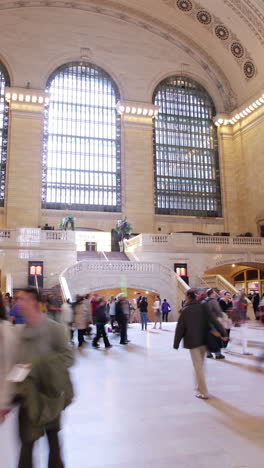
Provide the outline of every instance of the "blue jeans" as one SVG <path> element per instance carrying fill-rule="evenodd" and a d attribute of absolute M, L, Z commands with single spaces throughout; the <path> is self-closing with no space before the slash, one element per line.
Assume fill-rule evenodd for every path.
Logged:
<path fill-rule="evenodd" d="M 140 312 L 141 320 L 142 330 L 147 329 L 148 315 L 148 313 L 146 312 Z"/>

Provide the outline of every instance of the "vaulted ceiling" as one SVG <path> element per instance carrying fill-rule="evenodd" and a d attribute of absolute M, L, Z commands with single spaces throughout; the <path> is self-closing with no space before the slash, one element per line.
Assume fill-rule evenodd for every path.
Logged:
<path fill-rule="evenodd" d="M 264 2 L 259 0 L 115 0 L 12 0 L 0 0 L 0 9 L 10 11 L 19 9 L 23 10 L 28 7 L 55 8 L 82 10 L 84 14 L 93 13 L 108 18 L 109 22 L 117 20 L 135 28 L 137 34 L 159 36 L 164 42 L 175 46 L 175 50 L 184 51 L 186 59 L 181 64 L 182 70 L 187 72 L 191 62 L 195 61 L 203 69 L 219 91 L 223 90 L 226 98 L 225 110 L 231 109 L 255 97 L 259 91 L 263 92 L 264 64 L 263 58 L 264 42 Z"/>

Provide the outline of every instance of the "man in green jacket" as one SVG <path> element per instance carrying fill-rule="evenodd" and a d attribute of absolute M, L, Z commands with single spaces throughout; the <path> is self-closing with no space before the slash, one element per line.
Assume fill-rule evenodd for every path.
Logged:
<path fill-rule="evenodd" d="M 63 326 L 49 319 L 41 310 L 40 296 L 35 288 L 22 289 L 18 294 L 18 298 L 26 323 L 20 335 L 19 354 L 17 358 L 17 363 L 29 366 L 31 370 L 26 379 L 17 386 L 18 401 L 20 402 L 19 419 L 19 432 L 22 443 L 18 468 L 33 468 L 32 455 L 34 442 L 46 432 L 49 444 L 49 468 L 63 468 L 64 464 L 61 457 L 58 433 L 60 429 L 60 413 L 71 401 L 73 397 L 73 392 L 68 370 L 73 362 L 73 355 L 68 343 L 67 335 Z"/>

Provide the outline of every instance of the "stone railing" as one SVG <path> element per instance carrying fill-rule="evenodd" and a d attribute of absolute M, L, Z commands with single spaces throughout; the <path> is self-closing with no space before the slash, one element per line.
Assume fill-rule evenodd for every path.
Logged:
<path fill-rule="evenodd" d="M 29 247 L 33 248 L 37 246 L 41 248 L 54 245 L 54 247 L 62 247 L 68 245 L 75 245 L 75 232 L 71 231 L 49 231 L 43 230 L 36 228 L 20 228 L 12 230 L 0 230 L 0 242 L 1 248 Z"/>
<path fill-rule="evenodd" d="M 207 288 L 216 288 L 220 290 L 224 290 L 228 291 L 232 294 L 235 294 L 239 292 L 236 288 L 221 275 L 217 274 L 213 274 L 211 275 L 205 275 L 202 277 L 200 279 L 202 286 L 206 287 Z"/>
<path fill-rule="evenodd" d="M 210 244 L 211 245 L 219 245 L 240 246 L 263 246 L 264 248 L 264 238 L 256 237 L 242 237 L 208 236 L 195 236 L 196 242 L 196 244 L 201 245 L 201 244 L 206 245 Z"/>
<path fill-rule="evenodd" d="M 243 252 L 243 248 L 260 251 L 260 249 L 264 249 L 264 238 L 256 237 L 240 237 L 218 236 L 194 235 L 187 233 L 175 233 L 173 234 L 164 235 L 158 234 L 142 234 L 126 241 L 125 246 L 125 250 L 128 252 L 138 251 L 161 252 L 194 252 L 198 249 L 205 251 L 232 251 L 236 252 L 240 250 Z"/>

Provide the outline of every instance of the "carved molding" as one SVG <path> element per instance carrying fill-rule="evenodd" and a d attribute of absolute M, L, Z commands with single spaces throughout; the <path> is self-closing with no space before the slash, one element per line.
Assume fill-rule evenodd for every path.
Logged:
<path fill-rule="evenodd" d="M 113 0 L 83 0 L 79 1 L 55 0 L 21 0 L 17 1 L 9 0 L 3 0 L 0 5 L 0 10 L 30 7 L 44 7 L 71 8 L 84 10 L 100 14 L 127 22 L 159 36 L 173 44 L 182 50 L 187 54 L 206 71 L 209 79 L 217 89 L 223 101 L 225 111 L 229 112 L 237 106 L 237 96 L 232 88 L 230 83 L 220 66 L 215 61 L 212 56 L 208 54 L 191 39 L 173 27 L 160 20 L 142 12 L 134 8 L 123 5 Z"/>
<path fill-rule="evenodd" d="M 245 79 L 249 80 L 256 76 L 257 72 L 256 66 L 249 52 L 243 44 L 241 40 L 235 35 L 231 29 L 224 25 L 222 20 L 209 11 L 204 8 L 195 0 L 163 0 L 164 3 L 175 10 L 180 11 L 185 15 L 189 16 L 192 20 L 200 23 L 208 32 L 221 41 L 221 45 L 232 54 L 236 62 L 240 67 L 243 72 Z M 228 0 L 223 0 L 227 3 L 232 3 Z M 236 2 L 241 1 L 239 0 L 235 0 Z"/>
<path fill-rule="evenodd" d="M 264 45 L 264 16 L 251 0 L 224 0 L 224 3 L 236 13 L 244 22 L 254 34 L 259 41 L 261 45 Z"/>

